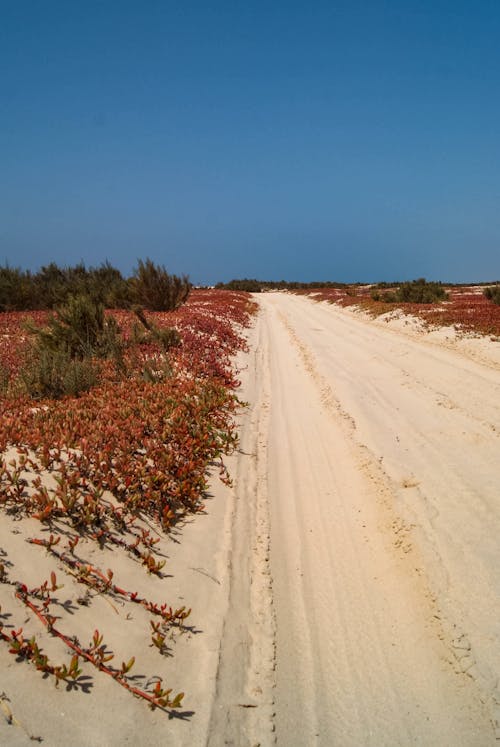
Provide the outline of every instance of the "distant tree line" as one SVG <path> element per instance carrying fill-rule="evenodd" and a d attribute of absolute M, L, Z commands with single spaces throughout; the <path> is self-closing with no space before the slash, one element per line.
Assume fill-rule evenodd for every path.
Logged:
<path fill-rule="evenodd" d="M 287 290 L 322 288 L 335 288 L 351 290 L 368 285 L 372 287 L 372 296 L 390 302 L 429 302 L 443 300 L 447 297 L 445 287 L 494 286 L 493 288 L 486 287 L 484 293 L 487 297 L 492 299 L 500 294 L 500 284 L 489 281 L 470 283 L 449 283 L 428 281 L 424 278 L 408 281 L 384 281 L 376 283 L 357 282 L 349 283 L 334 281 L 323 281 L 300 282 L 283 280 L 277 281 L 242 278 L 244 279 L 234 279 L 226 283 L 220 282 L 214 287 L 219 289 L 254 292 L 261 292 L 269 290 Z M 391 290 L 395 293 L 383 293 Z"/>
<path fill-rule="evenodd" d="M 226 290 L 254 292 L 262 292 L 268 290 L 284 290 L 288 289 L 292 290 L 330 287 L 343 288 L 348 284 L 331 281 L 300 282 L 283 280 L 277 281 L 269 281 L 243 278 L 245 279 L 234 279 L 226 283 L 219 282 L 215 288 Z"/>
<path fill-rule="evenodd" d="M 82 262 L 74 266 L 61 267 L 54 263 L 43 266 L 36 272 L 11 267 L 7 264 L 0 267 L 0 312 L 11 311 L 55 309 L 68 302 L 69 299 L 78 296 L 85 296 L 107 308 L 131 308 L 135 306 L 157 311 L 167 311 L 176 309 L 187 300 L 192 285 L 187 276 L 170 275 L 163 266 L 148 260 L 138 260 L 137 266 L 130 277 L 124 277 L 121 272 L 107 261 L 96 267 L 87 267 Z"/>

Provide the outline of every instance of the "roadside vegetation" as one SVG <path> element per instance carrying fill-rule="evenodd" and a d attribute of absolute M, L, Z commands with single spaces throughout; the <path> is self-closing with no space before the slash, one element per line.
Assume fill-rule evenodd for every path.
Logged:
<path fill-rule="evenodd" d="M 280 290 L 309 295 L 318 300 L 323 300 L 343 306 L 358 306 L 373 315 L 381 315 L 399 309 L 403 312 L 419 317 L 429 324 L 454 326 L 463 331 L 489 335 L 496 339 L 500 337 L 500 283 L 482 282 L 474 285 L 466 284 L 454 284 L 428 281 L 424 278 L 404 282 L 396 281 L 368 284 L 359 282 L 350 284 L 331 281 L 306 282 L 270 281 L 243 278 L 231 280 L 227 283 L 219 283 L 216 287 L 222 290 L 242 290 L 253 293 Z"/>
<path fill-rule="evenodd" d="M 85 295 L 102 304 L 107 308 L 119 308 L 128 309 L 137 304 L 154 311 L 172 311 L 187 301 L 191 287 L 188 277 L 184 275 L 180 277 L 168 273 L 166 269 L 147 259 L 139 261 L 131 276 L 125 279 L 119 270 L 106 261 L 98 267 L 87 268 L 83 263 L 74 266 L 60 267 L 54 263 L 48 264 L 35 273 L 6 265 L 0 267 L 0 312 L 31 310 L 48 310 L 58 308 L 72 296 Z"/>
<path fill-rule="evenodd" d="M 433 284 L 414 281 L 409 283 L 380 283 L 376 285 L 358 285 L 329 288 L 322 287 L 296 292 L 311 295 L 315 300 L 338 304 L 344 307 L 358 307 L 375 316 L 399 311 L 420 318 L 429 325 L 446 326 L 453 326 L 460 331 L 488 335 L 495 339 L 500 338 L 500 307 L 487 292 L 489 283 L 476 286 Z M 435 285 L 436 297 L 430 300 L 434 295 L 434 291 L 429 292 L 428 285 Z M 399 293 L 400 288 L 404 288 L 403 293 Z"/>
<path fill-rule="evenodd" d="M 371 298 L 376 301 L 384 301 L 387 303 L 408 303 L 429 304 L 446 300 L 448 296 L 442 284 L 437 282 L 427 282 L 424 277 L 416 280 L 403 283 L 394 290 L 386 290 L 384 285 L 373 288 L 371 292 Z"/>
<path fill-rule="evenodd" d="M 78 609 L 61 616 L 60 575 L 82 587 L 81 604 L 87 608 L 103 595 L 132 609 L 138 606 L 152 617 L 144 639 L 145 652 L 151 647 L 164 657 L 171 654 L 172 632 L 185 630 L 191 608 L 145 597 L 115 581 L 114 569 L 98 565 L 93 547 L 113 549 L 113 557 L 123 553 L 150 575 L 162 578 L 167 559 L 156 551 L 158 531 L 168 535 L 189 515 L 203 511 L 210 472 L 216 469 L 224 482 L 230 480 L 223 460 L 237 445 L 234 416 L 239 406 L 232 356 L 246 346 L 242 333 L 254 308 L 247 294 L 193 291 L 186 277 L 176 278 L 148 260 L 139 264 L 132 278 L 125 280 L 107 264 L 96 270 L 45 268 L 35 275 L 3 267 L 0 324 L 0 454 L 0 507 L 7 522 L 27 521 L 34 530 L 28 541 L 35 550 L 54 558 L 58 569 L 35 585 L 23 579 L 14 560 L 0 547 L 0 637 L 16 660 L 27 664 L 70 689 L 85 689 L 93 674 L 107 674 L 120 686 L 153 707 L 169 712 L 182 706 L 183 694 L 165 686 L 165 663 L 155 673 L 138 673 L 140 650 L 115 666 L 112 641 L 104 641 L 97 619 L 84 638 L 77 629 Z M 47 633 L 60 641 L 60 657 L 55 661 L 41 647 Z M 120 298 L 113 311 L 105 307 Z M 23 290 L 20 298 L 15 291 L 16 283 Z"/>
<path fill-rule="evenodd" d="M 263 292 L 271 290 L 290 290 L 307 289 L 321 287 L 329 288 L 338 287 L 347 287 L 346 284 L 329 281 L 321 282 L 317 281 L 309 282 L 304 282 L 280 280 L 280 281 L 249 279 L 234 279 L 226 283 L 217 283 L 216 289 L 251 292 Z"/>

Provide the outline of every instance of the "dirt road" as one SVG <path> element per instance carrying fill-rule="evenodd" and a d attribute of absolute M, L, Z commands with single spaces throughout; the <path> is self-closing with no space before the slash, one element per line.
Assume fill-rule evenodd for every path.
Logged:
<path fill-rule="evenodd" d="M 343 747 L 414 745 L 496 745 L 500 695 L 497 687 L 500 670 L 500 505 L 498 499 L 500 468 L 500 370 L 494 362 L 483 361 L 313 300 L 275 292 L 259 296 L 260 312 L 253 335 L 245 394 L 251 405 L 243 423 L 241 451 L 234 465 L 236 501 L 232 522 L 231 583 L 218 666 L 217 688 L 210 726 L 210 744 L 339 745 Z"/>

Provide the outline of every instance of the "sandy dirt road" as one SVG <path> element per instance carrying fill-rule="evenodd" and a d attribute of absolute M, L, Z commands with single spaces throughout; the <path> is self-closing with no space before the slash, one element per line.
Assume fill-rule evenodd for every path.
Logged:
<path fill-rule="evenodd" d="M 250 406 L 243 426 L 241 449 L 235 468 L 236 507 L 233 515 L 230 595 L 222 639 L 209 744 L 340 745 L 344 747 L 414 745 L 492 745 L 498 743 L 500 652 L 500 507 L 498 497 L 500 470 L 500 370 L 493 360 L 474 361 L 471 357 L 311 299 L 270 292 L 259 297 L 260 312 L 253 335 L 246 393 Z"/>

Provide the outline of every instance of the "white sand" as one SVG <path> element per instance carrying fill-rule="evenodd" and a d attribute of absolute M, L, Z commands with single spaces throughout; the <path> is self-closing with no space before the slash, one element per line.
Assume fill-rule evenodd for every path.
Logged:
<path fill-rule="evenodd" d="M 94 684 L 88 694 L 56 689 L 25 663 L 19 664 L 0 645 L 0 689 L 8 698 L 0 715 L 0 744 L 32 744 L 29 735 L 42 736 L 46 745 L 263 745 L 297 746 L 494 745 L 499 677 L 500 510 L 498 505 L 500 414 L 500 361 L 497 343 L 486 340 L 460 342 L 451 331 L 429 335 L 405 319 L 386 321 L 288 294 L 272 293 L 256 296 L 262 309 L 254 327 L 241 396 L 251 404 L 241 419 L 241 450 L 229 461 L 235 484 L 227 489 L 214 479 L 206 516 L 199 516 L 183 528 L 177 545 L 171 538 L 161 540 L 172 578 L 152 579 L 129 557 L 106 550 L 96 560 L 115 571 L 116 580 L 155 599 L 194 607 L 188 622 L 197 632 L 180 635 L 172 645 L 173 657 L 163 658 L 146 644 L 149 615 L 126 605 L 111 605 L 98 597 L 65 621 L 86 630 L 98 625 L 116 649 L 117 658 L 137 654 L 140 672 L 161 674 L 175 689 L 185 689 L 185 720 L 171 719 L 130 696 L 109 678 L 85 669 Z M 54 568 L 65 585 L 60 598 L 74 599 L 82 591 L 40 550 L 22 541 L 30 525 L 0 516 L 0 544 L 24 579 L 37 584 Z M 11 588 L 0 584 L 0 603 L 17 617 L 5 621 L 38 632 L 41 626 L 13 599 Z M 20 725 L 8 724 L 7 707 Z"/>
<path fill-rule="evenodd" d="M 500 513 L 498 504 L 500 413 L 500 372 L 495 360 L 497 343 L 478 341 L 477 363 L 469 352 L 442 346 L 436 335 L 402 332 L 379 320 L 285 294 L 271 294 L 261 297 L 263 336 L 267 343 L 271 377 L 268 490 L 272 517 L 272 570 L 277 628 L 276 724 L 278 744 L 405 745 L 486 745 L 494 742 L 500 668 L 498 605 L 500 590 Z"/>

